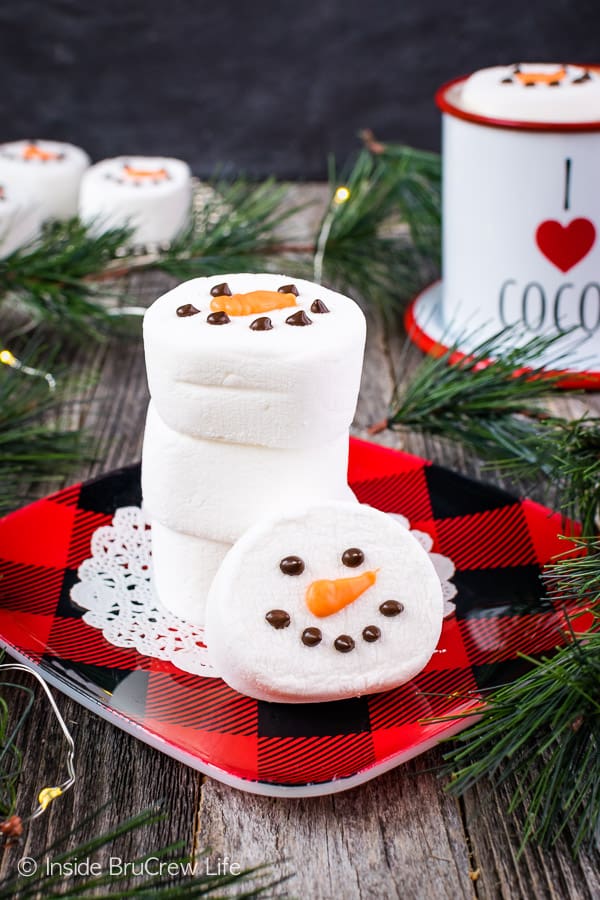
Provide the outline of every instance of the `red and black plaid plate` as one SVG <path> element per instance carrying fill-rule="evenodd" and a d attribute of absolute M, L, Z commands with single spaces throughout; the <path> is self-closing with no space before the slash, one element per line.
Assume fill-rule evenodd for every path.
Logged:
<path fill-rule="evenodd" d="M 322 794 L 348 789 L 418 754 L 466 726 L 460 715 L 478 705 L 483 691 L 516 678 L 527 666 L 519 654 L 538 656 L 564 642 L 564 617 L 545 597 L 539 577 L 541 566 L 566 547 L 558 538 L 565 525 L 560 516 L 529 500 L 520 500 L 495 487 L 476 482 L 413 456 L 354 439 L 351 443 L 349 480 L 359 499 L 382 510 L 406 515 L 412 527 L 431 534 L 435 550 L 451 558 L 456 566 L 456 614 L 445 621 L 438 650 L 426 668 L 411 682 L 386 693 L 329 703 L 292 705 L 261 702 L 235 693 L 223 681 L 186 674 L 171 664 L 107 644 L 100 631 L 84 624 L 83 613 L 69 598 L 81 562 L 90 555 L 90 537 L 97 527 L 110 523 L 116 508 L 141 504 L 138 464 L 56 493 L 0 520 L 0 643 L 15 657 L 34 666 L 52 684 L 92 710 L 156 748 L 224 782 L 257 793 L 284 796 Z"/>

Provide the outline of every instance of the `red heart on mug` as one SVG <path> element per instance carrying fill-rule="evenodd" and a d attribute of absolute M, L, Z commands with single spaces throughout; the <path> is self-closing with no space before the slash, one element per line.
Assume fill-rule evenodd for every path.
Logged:
<path fill-rule="evenodd" d="M 564 273 L 568 271 L 586 256 L 593 246 L 596 236 L 596 229 L 593 223 L 585 218 L 578 218 L 573 220 L 566 226 L 555 220 L 546 220 L 539 225 L 536 231 L 536 241 L 540 250 L 549 261 Z"/>

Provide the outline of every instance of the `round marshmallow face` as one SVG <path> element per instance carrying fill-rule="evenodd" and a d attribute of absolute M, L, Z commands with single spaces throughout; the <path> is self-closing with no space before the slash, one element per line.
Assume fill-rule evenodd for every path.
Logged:
<path fill-rule="evenodd" d="M 195 437 L 282 448 L 313 446 L 338 438 L 348 427 L 353 418 L 360 384 L 365 337 L 365 319 L 359 307 L 350 299 L 313 283 L 283 275 L 236 274 L 188 281 L 157 300 L 145 314 L 144 339 L 150 393 L 159 415 L 171 428 Z"/>
<path fill-rule="evenodd" d="M 207 641 L 211 658 L 219 674 L 237 691 L 260 699 L 298 703 L 334 700 L 390 689 L 414 677 L 429 661 L 440 636 L 443 611 L 441 583 L 426 552 L 405 528 L 385 514 L 366 506 L 332 503 L 315 506 L 277 520 L 262 520 L 246 533 L 227 554 L 212 585 L 207 602 Z"/>
<path fill-rule="evenodd" d="M 51 218 L 64 219 L 76 215 L 79 186 L 84 171 L 89 165 L 89 158 L 83 150 L 70 144 L 52 141 L 38 140 L 21 140 L 0 145 L 0 181 L 10 185 L 16 190 L 25 189 L 30 195 L 33 203 L 39 208 L 41 219 Z"/>
<path fill-rule="evenodd" d="M 460 106 L 467 111 L 491 118 L 501 118 L 514 121 L 560 123 L 600 121 L 600 74 L 575 65 L 523 63 L 518 65 L 492 67 L 478 71 L 468 78 L 462 86 L 460 94 Z"/>
<path fill-rule="evenodd" d="M 81 220 L 90 223 L 94 231 L 115 227 L 131 226 L 134 230 L 133 239 L 142 243 L 167 242 L 173 239 L 186 223 L 189 215 L 191 200 L 190 170 L 185 162 L 172 158 L 131 156 L 106 159 L 91 167 L 82 181 L 79 205 Z"/>

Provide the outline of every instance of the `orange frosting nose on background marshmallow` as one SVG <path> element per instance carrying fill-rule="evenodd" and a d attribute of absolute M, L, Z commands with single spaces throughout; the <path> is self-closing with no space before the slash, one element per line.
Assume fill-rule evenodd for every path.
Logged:
<path fill-rule="evenodd" d="M 566 76 L 566 71 L 564 68 L 560 68 L 550 73 L 530 71 L 526 73 L 521 72 L 515 73 L 517 79 L 524 84 L 534 85 L 537 84 L 549 84 L 553 82 L 561 82 Z"/>
<path fill-rule="evenodd" d="M 324 617 L 334 614 L 358 599 L 367 589 L 375 584 L 378 570 L 365 572 L 353 577 L 341 578 L 333 580 L 318 580 L 311 583 L 306 591 L 306 603 L 309 610 L 317 617 Z"/>
<path fill-rule="evenodd" d="M 50 151 L 44 150 L 33 144 L 29 144 L 23 150 L 23 158 L 27 160 L 36 160 L 34 159 L 45 161 L 54 160 L 59 158 L 60 154 Z"/>
<path fill-rule="evenodd" d="M 212 311 L 222 311 L 231 316 L 241 316 L 268 312 L 277 309 L 296 306 L 296 296 L 292 293 L 284 293 L 277 291 L 257 290 L 252 292 L 234 294 L 233 296 L 221 295 L 212 300 L 210 305 Z"/>
<path fill-rule="evenodd" d="M 146 170 L 133 168 L 132 166 L 126 165 L 123 168 L 126 175 L 132 178 L 160 180 L 166 180 L 168 176 L 167 171 L 163 168 L 152 170 Z"/>

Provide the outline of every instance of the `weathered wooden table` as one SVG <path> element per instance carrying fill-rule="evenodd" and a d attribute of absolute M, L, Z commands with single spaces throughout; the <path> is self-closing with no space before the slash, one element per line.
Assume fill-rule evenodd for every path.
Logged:
<path fill-rule="evenodd" d="M 180 839 L 192 853 L 210 846 L 214 858 L 227 856 L 244 867 L 272 861 L 277 873 L 295 873 L 279 890 L 281 896 L 318 898 L 428 900 L 468 898 L 557 898 L 600 898 L 600 870 L 598 853 L 583 854 L 573 862 L 567 837 L 552 853 L 529 847 L 518 860 L 518 822 L 506 812 L 512 784 L 498 792 L 483 784 L 458 802 L 445 794 L 437 770 L 442 754 L 434 750 L 354 790 L 318 799 L 279 800 L 240 793 L 160 754 L 59 694 L 59 704 L 76 740 L 77 787 L 58 801 L 30 829 L 24 846 L 5 853 L 0 872 L 4 876 L 12 872 L 20 855 L 34 855 L 105 802 L 112 800 L 98 820 L 73 835 L 71 846 L 164 798 L 167 816 L 163 822 L 123 839 L 112 852 L 127 860 Z M 64 412 L 64 420 L 81 424 L 98 440 L 98 460 L 73 471 L 68 481 L 81 480 L 139 459 L 148 396 L 141 340 L 95 344 L 84 341 L 69 361 L 73 370 L 93 377 L 85 403 Z M 356 434 L 383 417 L 397 378 L 406 377 L 421 356 L 413 347 L 406 352 L 404 336 L 385 334 L 376 317 L 371 315 L 362 388 L 355 422 Z M 40 700 L 21 737 L 25 756 L 18 792 L 18 809 L 27 811 L 41 785 L 54 783 L 62 745 L 57 746 L 55 720 Z M 399 436 L 386 433 L 376 439 L 478 476 L 479 465 L 454 447 L 415 435 Z M 146 306 L 173 283 L 161 275 L 131 275 L 121 287 L 135 302 Z M 322 184 L 291 188 L 290 202 L 313 200 L 314 204 L 304 214 L 307 233 L 314 229 L 326 201 L 327 189 Z M 600 395 L 556 398 L 554 408 L 563 415 L 579 415 L 584 408 L 600 412 Z"/>

